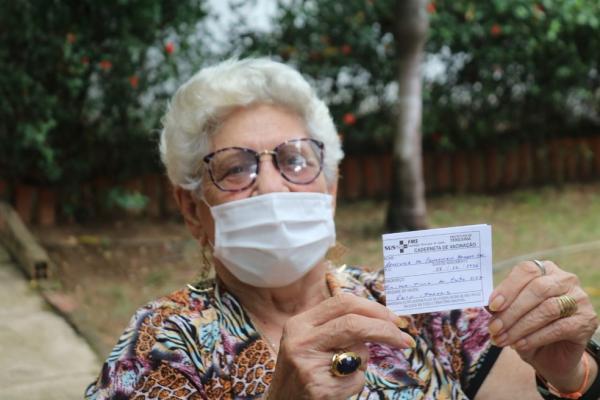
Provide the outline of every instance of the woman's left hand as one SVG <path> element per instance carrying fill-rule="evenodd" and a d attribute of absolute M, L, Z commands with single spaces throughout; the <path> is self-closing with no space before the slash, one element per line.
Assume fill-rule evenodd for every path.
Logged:
<path fill-rule="evenodd" d="M 499 284 L 490 297 L 490 309 L 494 314 L 489 326 L 493 342 L 498 346 L 512 346 L 518 353 L 522 359 L 534 367 L 537 372 L 557 387 L 568 389 L 575 387 L 581 383 L 580 361 L 588 341 L 598 327 L 598 318 L 588 297 L 581 287 L 577 276 L 562 270 L 551 261 L 543 261 L 543 269 L 531 261 L 526 261 L 517 265 L 503 282 Z M 577 308 L 573 315 L 561 318 L 561 306 L 557 298 L 566 294 L 576 300 Z"/>

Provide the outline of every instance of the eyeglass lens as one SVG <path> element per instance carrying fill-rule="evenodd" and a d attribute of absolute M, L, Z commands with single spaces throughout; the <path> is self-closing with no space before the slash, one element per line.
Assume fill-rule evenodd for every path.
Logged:
<path fill-rule="evenodd" d="M 228 191 L 242 190 L 253 184 L 259 172 L 260 154 L 250 149 L 235 147 L 220 150 L 212 154 L 209 161 L 209 170 L 212 180 L 220 189 Z M 298 139 L 285 142 L 279 145 L 273 150 L 274 164 L 285 179 L 295 184 L 309 184 L 319 175 L 322 165 L 322 143 L 311 139 Z"/>

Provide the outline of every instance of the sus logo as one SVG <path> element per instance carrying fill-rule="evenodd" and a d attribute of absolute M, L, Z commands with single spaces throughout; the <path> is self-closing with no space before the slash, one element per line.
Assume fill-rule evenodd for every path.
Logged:
<path fill-rule="evenodd" d="M 408 247 L 408 243 L 409 241 L 400 240 L 399 243 L 399 247 L 400 253 L 404 253 L 405 249 L 409 248 Z"/>

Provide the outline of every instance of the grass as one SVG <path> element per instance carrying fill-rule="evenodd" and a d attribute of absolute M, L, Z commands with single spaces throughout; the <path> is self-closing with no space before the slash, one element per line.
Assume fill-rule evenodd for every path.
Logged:
<path fill-rule="evenodd" d="M 183 224 L 173 221 L 154 221 L 135 220 L 98 227 L 62 227 L 36 232 L 57 264 L 62 291 L 73 298 L 77 306 L 70 317 L 91 343 L 101 359 L 105 358 L 136 309 L 150 300 L 168 293 L 196 280 L 202 263 L 197 243 L 191 238 Z M 495 284 L 502 280 L 516 260 L 536 258 L 553 260 L 565 269 L 578 274 L 596 309 L 600 313 L 600 189 L 600 184 L 570 185 L 560 189 L 552 188 L 530 189 L 497 196 L 468 195 L 435 197 L 428 200 L 429 220 L 431 227 L 439 227 L 481 223 L 492 224 L 494 264 L 497 268 Z M 339 262 L 376 268 L 382 265 L 381 237 L 386 206 L 385 201 L 359 201 L 339 204 L 336 212 L 337 240 L 347 247 L 347 252 Z M 593 243 L 587 246 L 567 247 L 581 243 Z"/>

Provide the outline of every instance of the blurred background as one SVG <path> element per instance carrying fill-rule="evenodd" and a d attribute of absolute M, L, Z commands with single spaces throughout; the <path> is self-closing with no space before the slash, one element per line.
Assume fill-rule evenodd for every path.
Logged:
<path fill-rule="evenodd" d="M 168 293 L 202 275 L 199 249 L 181 225 L 156 148 L 161 116 L 173 91 L 200 68 L 230 57 L 265 56 L 293 64 L 309 79 L 329 105 L 347 154 L 340 168 L 340 204 L 336 220 L 340 241 L 349 249 L 338 261 L 380 268 L 382 261 L 380 234 L 390 231 L 478 223 L 492 223 L 497 280 L 519 259 L 551 258 L 578 274 L 600 310 L 600 65 L 600 3 L 596 0 L 376 0 L 287 0 L 73 1 L 11 0 L 0 2 L 0 200 L 11 204 L 50 255 L 52 267 L 41 287 L 104 359 L 135 309 L 154 297 Z"/>

